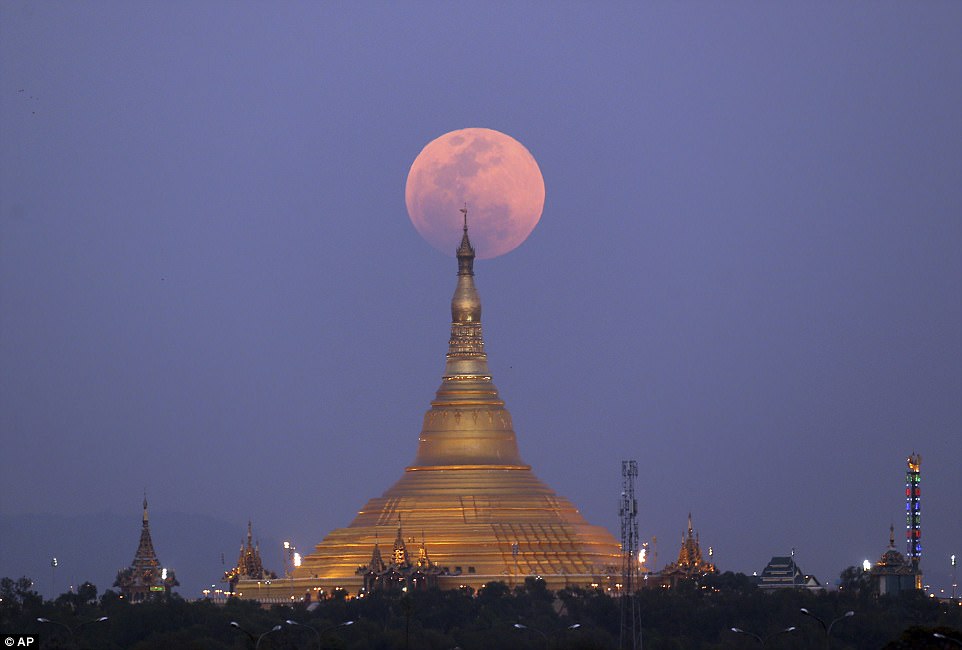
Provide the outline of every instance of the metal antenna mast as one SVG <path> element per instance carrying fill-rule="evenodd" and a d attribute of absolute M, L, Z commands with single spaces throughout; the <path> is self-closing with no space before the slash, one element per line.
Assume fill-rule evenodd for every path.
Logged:
<path fill-rule="evenodd" d="M 637 503 L 634 485 L 638 473 L 636 460 L 624 460 L 622 464 L 623 485 L 620 508 L 622 564 L 622 580 L 620 650 L 641 650 L 641 629 L 639 607 L 635 593 L 638 588 L 637 577 L 639 542 L 637 515 Z"/>

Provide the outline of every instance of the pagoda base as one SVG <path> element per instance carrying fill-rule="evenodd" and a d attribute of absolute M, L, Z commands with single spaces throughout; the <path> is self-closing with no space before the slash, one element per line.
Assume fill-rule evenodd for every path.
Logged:
<path fill-rule="evenodd" d="M 340 591 L 347 598 L 364 597 L 363 575 L 340 579 L 328 578 L 280 578 L 259 581 L 241 580 L 235 588 L 234 596 L 244 600 L 251 600 L 266 604 L 282 604 L 296 602 L 312 602 L 330 598 Z M 479 574 L 438 576 L 439 589 L 448 590 L 469 588 L 475 592 L 492 582 L 502 582 L 510 588 L 523 587 L 527 578 L 543 580 L 547 589 L 554 591 L 566 588 L 604 589 L 609 591 L 618 588 L 619 575 L 611 574 L 601 575 L 579 574 L 547 575 L 497 574 L 483 575 Z"/>

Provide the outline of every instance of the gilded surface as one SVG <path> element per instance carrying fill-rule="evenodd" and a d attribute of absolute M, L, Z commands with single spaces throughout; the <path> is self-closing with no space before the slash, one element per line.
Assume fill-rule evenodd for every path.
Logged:
<path fill-rule="evenodd" d="M 354 587 L 356 569 L 369 563 L 376 540 L 390 539 L 401 519 L 405 530 L 416 531 L 426 544 L 434 561 L 456 575 L 445 586 L 468 584 L 476 587 L 490 579 L 512 580 L 516 576 L 541 575 L 551 583 L 587 584 L 612 571 L 620 562 L 619 544 L 606 529 L 588 524 L 572 503 L 539 480 L 520 456 L 511 419 L 488 370 L 481 330 L 481 304 L 474 284 L 473 255 L 466 229 L 458 253 L 458 281 L 452 302 L 452 323 L 444 376 L 424 420 L 415 460 L 401 478 L 381 496 L 369 500 L 348 527 L 331 531 L 295 572 L 290 589 L 301 594 L 320 585 Z M 255 591 L 249 583 L 245 596 Z"/>

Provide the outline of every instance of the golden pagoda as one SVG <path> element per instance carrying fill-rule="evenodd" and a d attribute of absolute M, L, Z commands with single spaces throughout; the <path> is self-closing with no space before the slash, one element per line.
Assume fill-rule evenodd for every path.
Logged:
<path fill-rule="evenodd" d="M 541 576 L 550 588 L 595 583 L 616 572 L 621 560 L 619 544 L 607 529 L 589 524 L 572 503 L 538 479 L 519 454 L 512 419 L 492 380 L 484 348 L 481 326 L 481 303 L 473 280 L 475 252 L 470 243 L 465 208 L 463 237 L 457 252 L 458 267 L 457 284 L 451 303 L 452 323 L 444 374 L 430 409 L 425 413 L 416 457 L 400 479 L 383 494 L 367 502 L 348 527 L 332 530 L 294 572 L 292 581 L 272 581 L 268 597 L 300 597 L 334 587 L 359 592 L 363 581 L 357 570 L 370 562 L 378 537 L 393 532 L 401 517 L 407 530 L 417 530 L 431 550 L 432 563 L 443 569 L 438 582 L 442 588 L 479 587 L 489 581 L 522 582 L 526 576 Z M 242 597 L 257 598 L 256 589 L 242 580 L 237 589 Z M 266 594 L 261 583 L 261 601 Z"/>
<path fill-rule="evenodd" d="M 252 580 L 271 580 L 277 577 L 275 573 L 264 568 L 259 548 L 259 542 L 255 544 L 253 540 L 252 523 L 249 519 L 248 525 L 246 543 L 242 541 L 236 566 L 225 572 L 222 581 L 229 583 L 229 591 L 233 592 L 237 584 L 241 579 Z"/>
<path fill-rule="evenodd" d="M 718 573 L 714 563 L 704 560 L 701 550 L 699 536 L 693 529 L 692 514 L 688 513 L 688 520 L 687 535 L 683 533 L 681 545 L 677 561 L 667 565 L 659 575 L 660 579 L 658 582 L 663 586 L 676 587 L 680 581 L 697 579 L 706 575 Z M 713 556 L 713 551 L 709 547 L 709 556 Z"/>

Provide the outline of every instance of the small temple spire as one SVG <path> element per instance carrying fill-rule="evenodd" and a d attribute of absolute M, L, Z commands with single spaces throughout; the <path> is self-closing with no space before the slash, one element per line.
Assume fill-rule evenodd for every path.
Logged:
<path fill-rule="evenodd" d="M 398 566 L 405 566 L 409 564 L 407 549 L 403 539 L 401 520 L 401 517 L 399 513 L 398 520 L 398 524 L 397 535 L 394 543 L 393 552 L 394 564 Z"/>
<path fill-rule="evenodd" d="M 140 541 L 135 556 L 134 565 L 138 565 L 158 567 L 160 566 L 159 562 L 156 558 L 151 536 L 148 517 L 147 501 L 145 496 L 143 503 L 143 521 Z"/>
<path fill-rule="evenodd" d="M 276 577 L 275 573 L 265 570 L 259 550 L 259 542 L 255 542 L 252 533 L 252 522 L 249 518 L 246 541 L 242 541 L 236 566 L 225 572 L 222 581 L 229 583 L 231 592 L 233 592 L 237 583 L 241 579 L 259 579 Z"/>
<path fill-rule="evenodd" d="M 142 528 L 140 538 L 134 559 L 129 568 L 119 571 L 114 586 L 121 588 L 122 595 L 134 602 L 138 602 L 153 595 L 157 592 L 169 594 L 171 587 L 178 584 L 173 571 L 163 568 L 157 557 L 152 541 L 149 524 L 148 513 L 148 504 L 145 489 L 143 501 Z"/>

